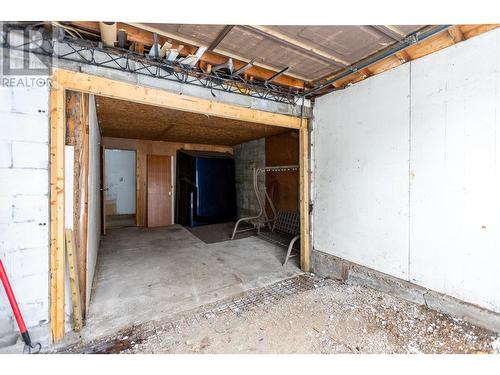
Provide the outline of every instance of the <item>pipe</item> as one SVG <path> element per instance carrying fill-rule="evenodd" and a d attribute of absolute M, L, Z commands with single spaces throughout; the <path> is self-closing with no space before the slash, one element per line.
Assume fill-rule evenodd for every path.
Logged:
<path fill-rule="evenodd" d="M 117 23 L 115 22 L 99 22 L 100 31 L 102 40 L 104 45 L 108 47 L 113 47 L 117 41 Z"/>
<path fill-rule="evenodd" d="M 395 47 L 383 53 L 372 58 L 357 66 L 346 68 L 346 71 L 338 76 L 329 80 L 323 84 L 304 93 L 302 96 L 305 97 L 309 96 L 317 92 L 339 80 L 357 71 L 395 54 L 411 45 L 415 44 L 451 27 L 453 25 L 441 25 L 422 33 L 416 32 L 409 35 Z"/>

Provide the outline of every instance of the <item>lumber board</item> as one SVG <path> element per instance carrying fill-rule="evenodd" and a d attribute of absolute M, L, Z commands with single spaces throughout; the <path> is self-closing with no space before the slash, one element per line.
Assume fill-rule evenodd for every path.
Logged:
<path fill-rule="evenodd" d="M 64 89 L 58 85 L 57 79 L 52 81 L 52 87 L 50 95 L 50 166 L 50 213 L 51 247 L 50 298 L 51 336 L 53 344 L 58 342 L 64 337 L 64 292 L 65 262 L 64 239 L 64 158 L 65 136 L 64 108 L 65 96 Z"/>
<path fill-rule="evenodd" d="M 54 76 L 61 85 L 67 89 L 85 92 L 112 98 L 125 100 L 188 112 L 192 112 L 207 115 L 274 126 L 297 129 L 301 126 L 299 117 L 278 114 L 229 104 L 211 100 L 197 98 L 157 89 L 132 84 L 110 79 L 62 69 L 54 69 Z"/>
<path fill-rule="evenodd" d="M 73 330 L 78 333 L 82 327 L 82 310 L 80 288 L 78 266 L 78 261 L 75 246 L 74 232 L 70 229 L 65 229 L 66 251 L 68 258 L 68 265 L 71 295 L 72 306 L 73 326 Z"/>
<path fill-rule="evenodd" d="M 299 170 L 300 186 L 300 243 L 301 247 L 300 254 L 300 267 L 305 272 L 310 272 L 310 224 L 309 201 L 310 172 L 309 163 L 309 138 L 308 121 L 304 119 L 304 123 L 299 132 L 299 158 L 300 166 Z"/>

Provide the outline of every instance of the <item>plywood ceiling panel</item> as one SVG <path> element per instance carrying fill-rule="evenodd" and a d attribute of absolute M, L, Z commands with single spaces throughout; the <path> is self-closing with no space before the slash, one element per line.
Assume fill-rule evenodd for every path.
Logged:
<path fill-rule="evenodd" d="M 320 57 L 298 48 L 293 48 L 284 44 L 275 41 L 247 28 L 235 26 L 219 45 L 220 49 L 236 55 L 242 56 L 249 60 L 253 60 L 259 63 L 275 67 L 278 71 L 289 66 L 289 73 L 304 77 L 312 77 L 331 72 L 334 66 Z"/>
<path fill-rule="evenodd" d="M 278 30 L 282 33 L 294 38 L 314 47 L 325 51 L 333 55 L 337 55 L 343 60 L 351 64 L 377 51 L 386 47 L 395 41 L 375 29 L 365 26 L 276 26 L 271 28 Z"/>
<path fill-rule="evenodd" d="M 285 132 L 289 129 L 210 116 L 152 106 L 98 96 L 96 97 L 98 120 L 104 136 L 111 137 L 154 140 L 174 142 L 207 144 L 232 146 L 247 141 Z"/>

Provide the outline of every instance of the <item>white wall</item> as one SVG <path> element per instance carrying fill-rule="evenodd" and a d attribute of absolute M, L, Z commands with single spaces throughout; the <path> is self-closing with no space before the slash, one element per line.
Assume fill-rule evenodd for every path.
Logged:
<path fill-rule="evenodd" d="M 318 99 L 315 113 L 316 135 L 315 139 L 316 161 L 314 221 L 317 225 L 314 238 L 316 248 L 332 251 L 338 256 L 405 279 L 408 274 L 408 192 L 409 113 L 409 66 L 404 66 L 364 81 L 352 88 Z"/>
<path fill-rule="evenodd" d="M 315 176 L 313 181 L 313 244 L 317 249 L 495 311 L 500 312 L 500 276 L 497 270 L 500 259 L 500 172 L 499 168 L 500 120 L 500 30 L 497 29 L 369 79 L 346 89 L 318 98 L 315 107 L 313 150 Z"/>
<path fill-rule="evenodd" d="M 40 340 L 44 343 L 48 342 L 49 332 L 48 326 L 49 316 L 49 205 L 49 131 L 48 108 L 49 94 L 48 87 L 2 87 L 0 89 L 0 256 L 5 268 L 25 321 L 33 340 Z M 17 334 L 18 329 L 2 286 L 0 284 L 0 339 Z"/>
<path fill-rule="evenodd" d="M 136 151 L 124 150 L 105 149 L 105 178 L 107 191 L 106 192 L 106 201 L 112 201 L 116 202 L 116 214 L 136 214 Z"/>
<path fill-rule="evenodd" d="M 86 306 L 88 310 L 95 271 L 100 240 L 101 228 L 101 203 L 100 180 L 100 149 L 101 139 L 100 130 L 98 124 L 94 95 L 90 95 L 89 105 L 90 113 L 89 117 L 90 121 L 89 132 L 89 177 L 88 210 L 88 227 L 87 262 L 87 297 Z"/>

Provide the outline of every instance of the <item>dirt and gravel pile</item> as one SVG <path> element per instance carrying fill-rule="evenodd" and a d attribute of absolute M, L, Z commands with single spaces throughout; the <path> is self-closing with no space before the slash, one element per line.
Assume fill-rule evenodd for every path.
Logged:
<path fill-rule="evenodd" d="M 275 303 L 262 305 L 252 310 L 215 316 L 196 322 L 175 325 L 171 330 L 164 331 L 129 347 L 123 352 L 136 353 L 489 353 L 498 352 L 498 338 L 494 333 L 434 311 L 368 288 L 329 280 L 323 286 L 281 299 Z"/>

